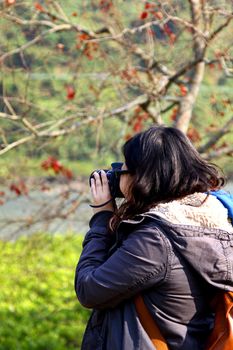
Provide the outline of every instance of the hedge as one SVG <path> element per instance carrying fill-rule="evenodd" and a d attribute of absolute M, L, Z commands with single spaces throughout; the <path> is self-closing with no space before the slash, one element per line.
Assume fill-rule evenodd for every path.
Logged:
<path fill-rule="evenodd" d="M 0 241 L 0 257 L 1 261 L 0 268 L 0 350 L 76 350 L 80 349 L 81 340 L 90 311 L 83 308 L 78 301 L 74 289 L 74 277 L 75 269 L 81 250 L 82 236 L 70 233 L 61 235 L 54 235 L 43 233 L 39 233 L 27 237 L 23 237 L 14 242 Z"/>

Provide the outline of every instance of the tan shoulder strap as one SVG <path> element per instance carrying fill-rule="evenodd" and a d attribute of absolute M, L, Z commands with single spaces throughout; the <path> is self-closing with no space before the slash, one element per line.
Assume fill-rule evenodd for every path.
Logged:
<path fill-rule="evenodd" d="M 152 342 L 156 350 L 169 350 L 165 340 L 162 335 L 157 325 L 148 310 L 145 304 L 141 295 L 137 295 L 134 299 L 136 310 L 139 317 L 139 319 L 142 325 Z"/>
<path fill-rule="evenodd" d="M 210 335 L 206 348 L 206 350 L 233 350 L 233 292 L 221 292 L 216 298 L 216 302 L 215 313 L 216 311 L 214 326 L 213 330 Z"/>

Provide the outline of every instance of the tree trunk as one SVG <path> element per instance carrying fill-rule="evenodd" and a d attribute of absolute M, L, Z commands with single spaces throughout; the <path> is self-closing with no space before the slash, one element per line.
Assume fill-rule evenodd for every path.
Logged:
<path fill-rule="evenodd" d="M 187 132 L 190 121 L 192 117 L 192 113 L 195 102 L 198 95 L 201 83 L 204 75 L 205 63 L 201 61 L 196 64 L 193 70 L 191 78 L 189 84 L 189 90 L 186 96 L 183 97 L 179 105 L 175 126 L 181 130 L 185 133 Z M 192 20 L 192 24 L 199 30 L 203 29 L 201 25 L 202 20 L 202 6 L 205 1 L 197 0 L 189 0 Z M 205 47 L 206 49 L 204 38 L 197 33 L 197 31 L 193 31 L 193 50 L 194 56 L 196 60 L 202 60 L 204 57 L 205 51 Z"/>

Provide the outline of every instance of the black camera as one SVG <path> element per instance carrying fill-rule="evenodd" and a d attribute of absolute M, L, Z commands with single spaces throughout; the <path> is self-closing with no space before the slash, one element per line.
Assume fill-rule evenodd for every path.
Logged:
<path fill-rule="evenodd" d="M 115 162 L 111 164 L 112 169 L 108 170 L 104 169 L 103 170 L 106 174 L 107 177 L 110 190 L 110 191 L 112 198 L 117 198 L 115 197 L 122 198 L 124 197 L 120 189 L 119 182 L 120 184 L 120 175 L 129 172 L 126 170 L 122 170 L 123 163 L 121 162 Z M 96 172 L 100 174 L 101 170 L 99 169 L 92 172 L 89 178 L 89 184 L 91 187 L 91 178 L 94 178 L 93 173 Z"/>

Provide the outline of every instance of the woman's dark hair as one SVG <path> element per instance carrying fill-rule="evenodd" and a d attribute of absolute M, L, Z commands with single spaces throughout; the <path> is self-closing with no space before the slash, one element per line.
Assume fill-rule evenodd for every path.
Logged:
<path fill-rule="evenodd" d="M 111 222 L 111 229 L 115 230 L 121 220 L 132 218 L 137 214 L 144 212 L 148 210 L 159 203 L 173 201 L 171 200 L 179 199 L 196 192 L 206 192 L 220 188 L 225 182 L 224 178 L 217 166 L 209 163 L 202 158 L 186 136 L 179 130 L 173 127 L 157 126 L 137 134 L 125 143 L 123 147 L 123 152 L 125 159 L 125 163 L 131 175 L 133 175 L 130 190 L 130 198 L 122 204 L 116 212 Z"/>

